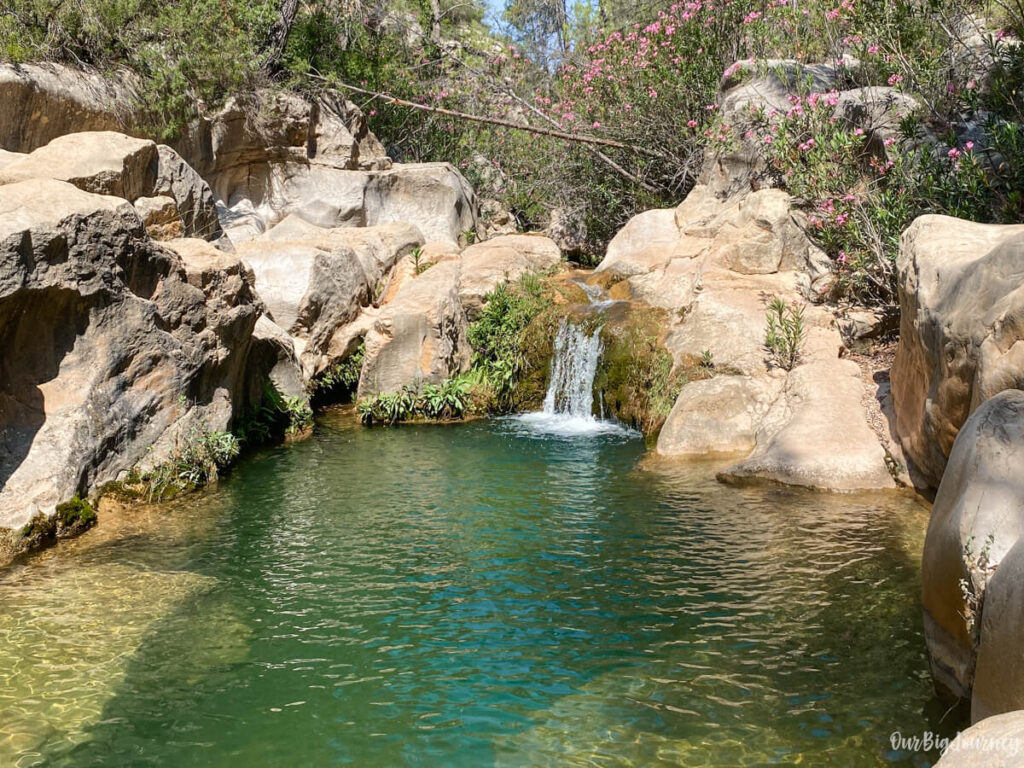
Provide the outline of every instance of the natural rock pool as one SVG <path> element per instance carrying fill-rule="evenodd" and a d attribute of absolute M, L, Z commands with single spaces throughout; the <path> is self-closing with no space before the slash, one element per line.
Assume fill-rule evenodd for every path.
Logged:
<path fill-rule="evenodd" d="M 889 735 L 939 730 L 942 709 L 932 696 L 920 619 L 919 559 L 928 510 L 899 495 L 827 495 L 722 486 L 713 480 L 713 467 L 658 463 L 645 454 L 643 441 L 620 434 L 544 436 L 528 423 L 498 420 L 439 426 L 362 429 L 348 413 L 323 417 L 313 439 L 246 459 L 217 489 L 169 504 L 106 516 L 97 530 L 0 575 L 0 766 L 549 766 L 928 765 L 936 755 L 893 751 Z"/>

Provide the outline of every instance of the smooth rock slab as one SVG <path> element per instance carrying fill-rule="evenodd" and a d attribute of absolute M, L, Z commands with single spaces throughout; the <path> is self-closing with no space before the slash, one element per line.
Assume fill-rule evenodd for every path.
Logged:
<path fill-rule="evenodd" d="M 657 453 L 666 456 L 697 457 L 716 454 L 749 453 L 755 446 L 758 428 L 782 386 L 781 382 L 770 379 L 757 379 L 747 376 L 716 376 L 709 379 L 691 382 L 683 388 L 657 440 Z"/>
<path fill-rule="evenodd" d="M 846 491 L 895 488 L 895 483 L 886 466 L 884 451 L 867 423 L 861 402 L 863 387 L 858 366 L 850 361 L 835 360 L 808 363 L 797 367 L 789 373 L 782 393 L 765 418 L 758 433 L 756 448 L 747 459 L 722 471 L 719 478 L 731 482 L 767 481 L 822 490 Z"/>

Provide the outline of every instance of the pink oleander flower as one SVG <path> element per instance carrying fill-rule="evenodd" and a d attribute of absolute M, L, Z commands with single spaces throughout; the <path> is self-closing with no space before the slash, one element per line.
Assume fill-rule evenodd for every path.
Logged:
<path fill-rule="evenodd" d="M 765 144 L 769 144 L 769 145 L 774 143 L 773 137 L 771 136 L 766 136 L 763 140 Z"/>
<path fill-rule="evenodd" d="M 686 125 L 691 129 L 696 127 L 697 125 L 697 121 L 692 119 L 688 121 Z"/>
<path fill-rule="evenodd" d="M 889 77 L 887 82 L 891 86 L 897 85 L 903 81 L 903 76 L 899 74 L 894 74 Z"/>
<path fill-rule="evenodd" d="M 861 136 L 865 134 L 863 129 L 858 127 L 854 129 L 853 134 L 853 135 L 857 136 Z"/>
<path fill-rule="evenodd" d="M 964 146 L 964 147 L 967 152 L 971 152 L 972 151 L 974 147 L 974 143 L 972 141 L 968 141 Z"/>

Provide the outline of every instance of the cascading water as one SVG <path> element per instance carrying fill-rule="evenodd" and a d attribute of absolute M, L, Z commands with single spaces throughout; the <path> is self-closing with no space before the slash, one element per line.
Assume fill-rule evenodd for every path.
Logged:
<path fill-rule="evenodd" d="M 564 318 L 554 341 L 554 353 L 552 361 L 551 379 L 544 402 L 544 413 L 549 416 L 564 415 L 579 418 L 593 418 L 593 385 L 603 347 L 600 335 L 600 325 L 588 333 L 584 327 Z"/>
<path fill-rule="evenodd" d="M 544 400 L 543 411 L 515 416 L 516 421 L 528 427 L 531 431 L 551 435 L 569 436 L 592 434 L 613 434 L 634 438 L 638 434 L 611 420 L 605 420 L 601 400 L 601 418 L 594 418 L 594 383 L 603 350 L 600 321 L 592 318 L 582 321 L 575 321 L 569 318 L 564 318 L 554 339 L 550 383 Z M 591 308 L 599 312 L 606 306 L 615 302 L 603 301 L 601 289 L 591 290 L 592 286 L 583 286 L 587 293 Z"/>

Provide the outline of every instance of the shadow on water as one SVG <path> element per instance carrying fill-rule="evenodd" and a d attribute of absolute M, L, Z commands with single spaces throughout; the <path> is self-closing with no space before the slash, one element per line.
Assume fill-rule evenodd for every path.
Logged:
<path fill-rule="evenodd" d="M 500 422 L 369 431 L 332 416 L 310 442 L 256 456 L 206 499 L 203 533 L 138 552 L 110 547 L 106 556 L 135 570 L 188 580 L 175 599 L 150 619 L 99 711 L 73 740 L 57 732 L 24 765 L 72 766 L 541 765 L 635 766 L 772 764 L 925 766 L 935 756 L 894 753 L 888 735 L 938 729 L 927 669 L 919 608 L 919 553 L 928 511 L 899 496 L 840 496 L 720 486 L 708 467 L 682 468 L 643 458 L 643 442 L 610 435 L 576 439 L 530 436 Z"/>

